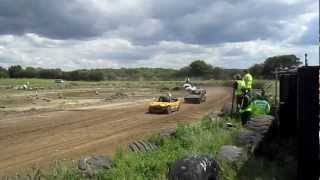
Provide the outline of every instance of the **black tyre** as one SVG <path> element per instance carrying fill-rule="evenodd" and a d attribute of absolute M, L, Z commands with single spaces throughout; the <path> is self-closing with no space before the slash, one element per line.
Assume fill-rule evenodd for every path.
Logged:
<path fill-rule="evenodd" d="M 152 150 L 150 146 L 149 147 L 149 142 L 143 141 L 144 140 L 140 140 L 136 142 L 143 146 L 144 150 L 144 152 L 148 152 Z"/>
<path fill-rule="evenodd" d="M 219 180 L 218 174 L 219 168 L 217 163 L 212 157 L 208 156 L 190 156 L 183 159 L 176 161 L 171 167 L 169 171 L 169 180 Z"/>
<path fill-rule="evenodd" d="M 138 147 L 137 147 L 135 143 L 132 143 L 128 145 L 129 149 L 133 152 L 139 152 L 140 151 Z"/>
<path fill-rule="evenodd" d="M 136 141 L 132 143 L 135 144 L 139 151 L 137 152 L 144 152 L 142 153 L 146 152 L 147 152 L 147 151 L 144 146 L 144 145 L 139 142 L 140 141 Z"/>
<path fill-rule="evenodd" d="M 129 149 L 133 152 L 136 152 L 145 153 L 159 148 L 156 145 L 151 143 L 147 141 L 142 140 L 138 140 L 138 141 L 133 142 L 128 145 Z"/>

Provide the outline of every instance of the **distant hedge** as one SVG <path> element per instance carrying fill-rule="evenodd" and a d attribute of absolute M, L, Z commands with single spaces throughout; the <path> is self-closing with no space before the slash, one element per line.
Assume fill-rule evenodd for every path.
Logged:
<path fill-rule="evenodd" d="M 123 80 L 127 81 L 134 80 L 147 80 L 156 81 L 179 80 L 183 80 L 187 77 L 191 77 L 191 79 L 201 80 L 218 79 L 231 79 L 234 74 L 241 72 L 241 70 L 231 69 L 223 69 L 218 67 L 214 67 L 202 60 L 198 60 L 193 62 L 188 66 L 182 68 L 178 70 L 176 69 L 154 68 L 135 68 L 105 69 L 98 69 L 86 70 L 86 69 L 70 71 L 63 71 L 60 69 L 51 69 L 28 67 L 25 68 L 19 65 L 15 65 L 11 66 L 7 69 L 0 67 L 0 78 L 30 78 L 53 79 L 62 79 L 74 81 L 82 80 L 89 81 L 116 80 Z"/>

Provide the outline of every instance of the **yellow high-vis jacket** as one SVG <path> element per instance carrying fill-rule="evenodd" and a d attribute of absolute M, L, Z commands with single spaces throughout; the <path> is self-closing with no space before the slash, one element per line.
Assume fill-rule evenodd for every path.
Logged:
<path fill-rule="evenodd" d="M 235 95 L 237 96 L 241 96 L 242 94 L 242 89 L 245 88 L 246 88 L 246 86 L 244 80 L 236 80 L 237 86 L 235 90 Z"/>
<path fill-rule="evenodd" d="M 245 87 L 250 90 L 252 89 L 253 79 L 252 75 L 249 73 L 248 73 L 244 75 L 243 79 L 245 83 Z"/>

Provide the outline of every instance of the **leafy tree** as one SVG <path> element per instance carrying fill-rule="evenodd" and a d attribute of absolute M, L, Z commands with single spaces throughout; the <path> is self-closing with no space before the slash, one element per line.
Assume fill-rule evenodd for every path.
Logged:
<path fill-rule="evenodd" d="M 15 66 L 10 66 L 8 70 L 10 78 L 17 78 L 21 77 L 21 73 L 23 70 L 23 68 L 19 65 L 13 65 Z"/>
<path fill-rule="evenodd" d="M 9 76 L 8 70 L 0 66 L 0 78 L 8 78 Z"/>
<path fill-rule="evenodd" d="M 39 77 L 41 78 L 48 79 L 58 79 L 62 78 L 62 74 L 63 74 L 61 70 L 62 69 L 41 69 L 39 73 Z"/>
<path fill-rule="evenodd" d="M 298 66 L 302 63 L 298 60 L 300 59 L 294 55 L 283 55 L 281 56 L 276 56 L 267 58 L 263 64 L 263 68 L 262 75 L 267 78 L 271 78 L 274 76 L 273 73 L 274 72 L 276 68 L 283 67 L 287 67 Z"/>
<path fill-rule="evenodd" d="M 76 81 L 81 79 L 79 78 L 80 76 L 80 71 L 77 70 L 75 71 L 70 72 L 69 77 L 70 78 L 66 80 Z"/>
<path fill-rule="evenodd" d="M 91 71 L 90 71 L 89 75 L 89 79 L 87 80 L 96 81 L 103 81 L 104 79 L 104 74 L 101 72 L 97 70 L 93 70 Z"/>
<path fill-rule="evenodd" d="M 183 78 L 187 76 L 190 77 L 191 75 L 190 74 L 190 70 L 191 70 L 190 66 L 188 66 L 181 68 L 178 72 L 177 71 L 175 75 L 178 77 L 183 77 Z"/>
<path fill-rule="evenodd" d="M 253 75 L 259 78 L 259 77 L 271 79 L 274 78 L 274 74 L 272 73 L 277 69 L 275 68 L 283 67 L 287 67 L 289 68 L 293 66 L 297 66 L 301 65 L 301 61 L 300 63 L 299 58 L 294 55 L 282 55 L 280 56 L 276 56 L 267 58 L 262 64 L 256 64 L 254 65 L 250 68 L 249 69 Z"/>
<path fill-rule="evenodd" d="M 264 69 L 264 65 L 262 64 L 257 64 L 253 65 L 250 69 L 249 67 L 249 70 L 251 73 L 252 74 L 257 78 L 261 78 L 262 77 L 262 73 Z"/>
<path fill-rule="evenodd" d="M 215 67 L 212 72 L 214 80 L 215 79 L 227 79 L 228 75 L 227 75 L 225 70 L 224 72 L 224 69 L 217 67 Z"/>
<path fill-rule="evenodd" d="M 38 69 L 37 69 L 33 67 L 27 67 L 22 71 L 22 75 L 21 76 L 28 78 L 35 78 L 39 76 L 39 74 Z"/>
<path fill-rule="evenodd" d="M 206 77 L 204 78 L 211 76 L 213 71 L 213 67 L 209 64 L 208 65 L 205 61 L 201 60 L 198 60 L 193 62 L 189 65 L 190 67 L 190 75 L 196 77 Z"/>

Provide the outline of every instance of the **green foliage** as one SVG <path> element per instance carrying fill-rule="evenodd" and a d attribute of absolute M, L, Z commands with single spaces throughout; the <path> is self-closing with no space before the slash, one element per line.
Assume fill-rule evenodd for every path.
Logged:
<path fill-rule="evenodd" d="M 256 64 L 250 68 L 251 73 L 257 77 L 261 77 L 269 79 L 273 79 L 274 78 L 274 74 L 272 73 L 277 69 L 275 68 L 283 67 L 287 67 L 298 66 L 302 63 L 298 60 L 300 59 L 294 55 L 284 55 L 280 56 L 276 56 L 267 58 L 264 63 L 260 64 Z"/>
<path fill-rule="evenodd" d="M 61 69 L 42 69 L 38 71 L 38 76 L 39 78 L 48 79 L 61 79 L 62 77 L 62 73 Z"/>
<path fill-rule="evenodd" d="M 234 134 L 239 129 L 229 130 L 223 129 L 223 123 L 212 123 L 207 117 L 200 122 L 192 125 L 178 125 L 176 138 L 171 138 L 161 141 L 161 145 L 160 149 L 146 154 L 134 153 L 123 150 L 118 151 L 115 157 L 116 163 L 115 167 L 101 174 L 102 179 L 166 179 L 169 167 L 178 159 L 191 154 L 208 154 L 215 155 L 218 149 L 223 145 L 232 143 Z M 152 140 L 159 143 L 160 140 L 155 137 Z"/>
<path fill-rule="evenodd" d="M 254 65 L 249 69 L 250 73 L 254 75 L 256 79 L 257 78 L 261 78 L 263 77 L 264 65 L 262 64 L 256 64 Z"/>
<path fill-rule="evenodd" d="M 190 70 L 189 71 L 190 76 L 195 77 L 203 77 L 205 78 L 210 77 L 213 70 L 213 69 L 212 65 L 206 63 L 206 62 L 202 60 L 198 60 L 193 62 L 188 66 L 190 66 Z"/>
<path fill-rule="evenodd" d="M 0 66 L 0 78 L 8 78 L 9 76 L 8 70 Z"/>
<path fill-rule="evenodd" d="M 176 74 L 176 76 L 181 77 L 185 77 L 187 76 L 192 77 L 196 79 L 201 79 L 205 80 L 212 79 L 225 80 L 229 79 L 230 80 L 236 74 L 241 73 L 242 70 L 236 69 L 225 69 L 218 67 L 214 67 L 211 65 L 202 60 L 198 60 L 194 61 L 188 66 L 181 68 Z"/>
<path fill-rule="evenodd" d="M 31 78 L 54 79 L 61 79 L 73 81 L 77 81 L 81 80 L 88 81 L 100 81 L 104 80 L 113 81 L 155 81 L 184 80 L 186 76 L 190 77 L 194 80 L 199 80 L 220 79 L 218 80 L 232 79 L 233 75 L 238 73 L 242 70 L 230 69 L 225 69 L 217 67 L 214 67 L 202 60 L 196 60 L 186 67 L 184 67 L 179 70 L 174 69 L 156 68 L 136 68 L 130 69 L 126 68 L 116 69 L 98 69 L 86 70 L 86 69 L 70 71 L 63 71 L 60 69 L 49 69 L 29 67 L 24 68 L 19 65 L 15 66 L 12 66 L 8 68 L 10 78 Z"/>
<path fill-rule="evenodd" d="M 22 68 L 20 65 L 16 65 L 9 67 L 8 72 L 9 72 L 9 76 L 12 78 L 19 78 L 21 77 L 21 73 L 23 69 Z"/>
<path fill-rule="evenodd" d="M 31 67 L 26 67 L 24 71 L 23 69 L 22 75 L 23 74 L 22 76 L 26 78 L 33 78 L 38 77 L 39 69 L 38 69 Z"/>

